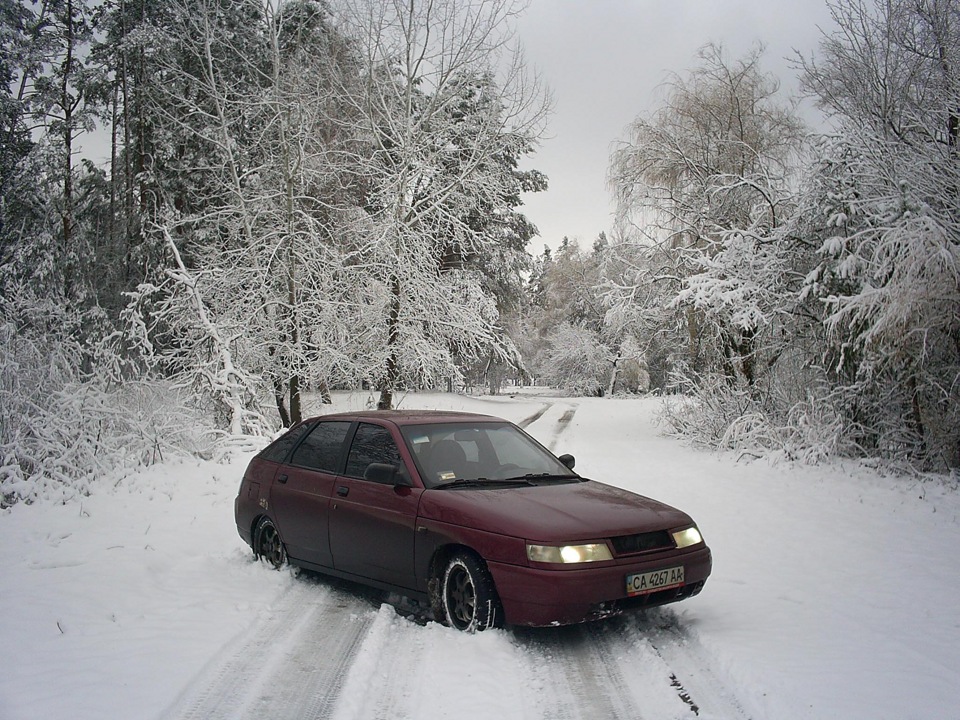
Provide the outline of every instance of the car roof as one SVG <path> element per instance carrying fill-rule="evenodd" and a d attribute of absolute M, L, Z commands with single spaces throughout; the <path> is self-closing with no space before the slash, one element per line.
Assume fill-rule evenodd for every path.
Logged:
<path fill-rule="evenodd" d="M 344 412 L 321 415 L 310 418 L 310 421 L 322 419 L 327 420 L 388 420 L 398 425 L 408 425 L 455 422 L 508 422 L 501 418 L 489 415 L 459 411 L 437 410 L 371 410 L 367 411 Z"/>

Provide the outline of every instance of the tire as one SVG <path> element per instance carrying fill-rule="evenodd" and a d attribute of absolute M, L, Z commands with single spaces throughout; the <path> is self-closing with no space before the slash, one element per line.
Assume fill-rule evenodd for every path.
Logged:
<path fill-rule="evenodd" d="M 257 558 L 267 563 L 277 570 L 281 569 L 287 562 L 286 550 L 279 533 L 273 521 L 268 518 L 262 518 L 256 528 L 254 535 L 254 553 Z"/>
<path fill-rule="evenodd" d="M 503 611 L 493 580 L 482 560 L 469 552 L 458 552 L 450 558 L 444 569 L 440 590 L 440 602 L 446 624 L 462 632 L 475 632 L 484 630 L 490 627 L 501 627 L 503 620 Z"/>

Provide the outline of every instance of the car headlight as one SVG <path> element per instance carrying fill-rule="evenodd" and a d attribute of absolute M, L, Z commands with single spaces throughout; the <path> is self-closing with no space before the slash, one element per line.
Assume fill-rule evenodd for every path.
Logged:
<path fill-rule="evenodd" d="M 526 549 L 528 559 L 535 562 L 563 564 L 572 564 L 613 560 L 612 556 L 607 545 L 600 543 L 592 544 L 568 545 L 559 546 L 527 544 Z"/>
<path fill-rule="evenodd" d="M 701 543 L 703 540 L 698 528 L 694 526 L 683 530 L 671 533 L 677 548 L 681 549 Z"/>

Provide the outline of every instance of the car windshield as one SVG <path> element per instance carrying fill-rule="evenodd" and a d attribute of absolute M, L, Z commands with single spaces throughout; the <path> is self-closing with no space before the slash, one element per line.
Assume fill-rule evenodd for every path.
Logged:
<path fill-rule="evenodd" d="M 437 424 L 403 426 L 402 431 L 426 486 L 430 488 L 452 484 L 456 481 L 477 481 L 471 486 L 479 486 L 486 482 L 497 484 L 513 480 L 523 483 L 540 480 L 575 480 L 580 477 L 562 464 L 559 460 L 515 426 L 507 422 L 458 422 Z"/>

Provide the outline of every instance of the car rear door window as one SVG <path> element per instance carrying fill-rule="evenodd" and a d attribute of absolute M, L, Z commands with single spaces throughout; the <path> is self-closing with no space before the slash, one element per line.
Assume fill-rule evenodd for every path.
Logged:
<path fill-rule="evenodd" d="M 296 449 L 291 460 L 291 464 L 303 467 L 334 473 L 339 471 L 344 441 L 351 423 L 343 421 L 332 421 L 328 422 L 319 422 L 313 430 Z"/>
<path fill-rule="evenodd" d="M 361 423 L 358 427 L 352 443 L 347 462 L 345 474 L 350 477 L 363 478 L 367 467 L 373 463 L 381 463 L 393 465 L 399 468 L 402 463 L 399 452 L 391 434 L 386 428 L 379 426 L 365 423 Z"/>
<path fill-rule="evenodd" d="M 260 457 L 267 460 L 280 463 L 285 462 L 290 450 L 311 426 L 309 423 L 304 423 L 295 427 L 272 443 L 260 453 Z"/>

